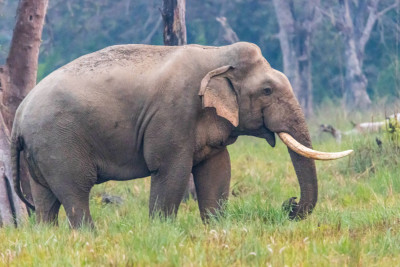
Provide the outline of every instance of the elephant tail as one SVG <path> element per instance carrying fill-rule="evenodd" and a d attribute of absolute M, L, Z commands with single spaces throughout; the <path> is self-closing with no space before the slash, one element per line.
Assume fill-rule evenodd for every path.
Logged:
<path fill-rule="evenodd" d="M 23 146 L 21 142 L 20 138 L 13 136 L 12 140 L 11 141 L 11 164 L 12 172 L 14 187 L 16 193 L 21 200 L 26 204 L 28 208 L 32 209 L 33 211 L 35 210 L 35 206 L 30 203 L 25 197 L 23 193 L 21 188 L 20 169 L 20 151 L 24 150 L 23 149 Z"/>

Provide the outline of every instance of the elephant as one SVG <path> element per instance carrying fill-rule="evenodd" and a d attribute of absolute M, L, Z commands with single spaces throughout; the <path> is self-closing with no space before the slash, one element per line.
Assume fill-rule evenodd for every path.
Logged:
<path fill-rule="evenodd" d="M 94 226 L 89 208 L 89 196 L 92 186 L 111 180 L 123 181 L 151 176 L 149 208 L 150 217 L 159 216 L 163 218 L 176 216 L 191 173 L 193 173 L 201 218 L 206 222 L 210 217 L 222 211 L 229 194 L 231 174 L 231 164 L 227 146 L 234 143 L 240 135 L 247 135 L 263 138 L 274 148 L 276 133 L 286 144 L 301 188 L 301 197 L 298 203 L 291 197 L 289 219 L 304 219 L 316 205 L 318 193 L 317 177 L 314 159 L 332 159 L 348 155 L 351 151 L 332 153 L 312 151 L 310 137 L 303 112 L 294 94 L 288 78 L 282 73 L 272 68 L 257 45 L 245 42 L 239 42 L 231 45 L 218 47 L 195 45 L 188 45 L 176 47 L 132 44 L 111 46 L 79 58 L 56 70 L 39 82 L 23 100 L 16 113 L 11 136 L 11 155 L 14 187 L 20 198 L 29 206 L 36 209 L 36 219 L 38 223 L 57 223 L 60 205 L 64 206 L 71 228 L 78 228 L 84 225 Z M 25 199 L 21 190 L 20 171 L 20 158 L 21 150 L 28 166 L 34 206 Z"/>

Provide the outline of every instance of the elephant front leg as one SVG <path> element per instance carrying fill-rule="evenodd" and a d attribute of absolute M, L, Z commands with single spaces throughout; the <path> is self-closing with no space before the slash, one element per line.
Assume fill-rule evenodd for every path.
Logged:
<path fill-rule="evenodd" d="M 209 219 L 209 215 L 214 215 L 220 212 L 229 195 L 229 191 L 231 172 L 230 158 L 226 147 L 224 150 L 197 165 L 193 168 L 193 172 L 201 218 L 205 223 Z"/>
<path fill-rule="evenodd" d="M 187 162 L 178 162 L 175 163 L 165 164 L 156 171 L 152 173 L 149 206 L 150 217 L 154 217 L 156 215 L 161 215 L 162 218 L 171 217 L 176 217 L 178 209 L 184 195 L 190 177 L 191 161 Z"/>

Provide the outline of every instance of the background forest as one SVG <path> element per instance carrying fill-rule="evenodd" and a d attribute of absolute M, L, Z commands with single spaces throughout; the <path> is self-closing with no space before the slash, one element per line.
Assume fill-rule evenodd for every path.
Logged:
<path fill-rule="evenodd" d="M 159 9 L 162 5 L 161 1 L 145 0 L 74 0 L 68 1 L 50 0 L 43 33 L 40 57 L 38 80 L 64 64 L 80 56 L 114 44 L 133 43 L 163 44 L 162 33 L 162 21 Z M 191 0 L 186 3 L 187 42 L 208 45 L 223 45 L 232 42 L 227 30 L 232 29 L 239 40 L 256 43 L 262 50 L 263 54 L 273 67 L 283 71 L 283 60 L 279 38 L 279 26 L 273 0 L 225 0 L 207 1 Z M 378 16 L 372 29 L 363 54 L 362 70 L 367 80 L 367 92 L 373 103 L 392 103 L 399 98 L 400 86 L 399 46 L 400 18 L 398 7 L 393 7 L 394 0 L 384 0 L 380 1 L 353 1 L 350 16 L 354 21 L 354 25 L 367 23 L 369 12 L 371 11 L 370 2 L 378 3 L 376 12 Z M 313 25 L 310 43 L 311 53 L 312 105 L 317 107 L 326 102 L 341 103 L 345 93 L 345 85 L 346 67 L 345 34 L 339 26 L 340 1 L 315 1 L 318 5 L 313 11 Z M 12 35 L 18 1 L 0 0 L 0 62 L 4 62 Z M 294 19 L 304 23 L 301 19 L 307 11 L 309 1 L 294 1 L 291 7 Z M 226 17 L 226 21 L 222 22 L 217 21 L 217 17 Z"/>

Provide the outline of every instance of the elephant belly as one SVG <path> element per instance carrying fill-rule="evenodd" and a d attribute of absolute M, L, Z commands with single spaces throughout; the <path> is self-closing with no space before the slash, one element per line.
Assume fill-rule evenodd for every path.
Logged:
<path fill-rule="evenodd" d="M 146 177 L 150 175 L 150 172 L 142 154 L 136 153 L 132 154 L 124 153 L 120 153 L 120 155 L 116 156 L 107 160 L 103 160 L 98 163 L 98 178 L 96 183 L 100 183 L 112 180 L 122 181 L 127 180 Z M 121 154 L 126 154 L 122 156 Z"/>

